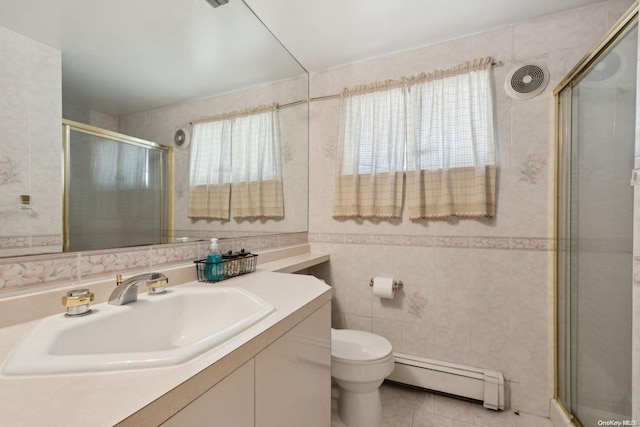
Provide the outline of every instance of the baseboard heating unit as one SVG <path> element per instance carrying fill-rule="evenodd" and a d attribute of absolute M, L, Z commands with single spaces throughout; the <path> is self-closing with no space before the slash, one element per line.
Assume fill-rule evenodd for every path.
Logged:
<path fill-rule="evenodd" d="M 475 400 L 482 401 L 485 408 L 502 411 L 505 407 L 505 381 L 501 372 L 481 369 L 462 365 L 428 359 L 410 355 L 394 352 L 395 368 L 391 375 L 386 378 L 392 381 Z"/>

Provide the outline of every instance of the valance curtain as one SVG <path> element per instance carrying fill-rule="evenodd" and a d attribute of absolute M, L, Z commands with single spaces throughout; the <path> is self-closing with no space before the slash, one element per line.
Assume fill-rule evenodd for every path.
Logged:
<path fill-rule="evenodd" d="M 463 64 L 453 69 L 415 77 L 408 82 L 407 102 L 408 124 L 406 179 L 407 201 L 410 219 L 438 218 L 451 216 L 472 217 L 492 217 L 495 213 L 495 187 L 496 175 L 493 112 L 490 70 L 491 57 Z"/>
<path fill-rule="evenodd" d="M 403 172 L 406 119 L 404 87 L 392 82 L 385 84 L 357 88 L 353 90 L 343 92 L 341 104 L 341 135 L 336 166 L 336 182 L 333 212 L 333 217 L 364 217 L 401 218 Z"/>
<path fill-rule="evenodd" d="M 406 173 L 408 211 L 411 220 L 452 216 L 475 217 L 492 217 L 495 213 L 495 145 L 493 131 L 493 111 L 490 74 L 491 57 L 465 63 L 449 70 L 360 87 L 343 92 L 340 116 L 340 137 L 338 152 L 333 217 L 370 217 L 401 218 L 403 179 Z"/>
<path fill-rule="evenodd" d="M 231 206 L 234 218 L 267 217 L 284 217 L 284 204 L 282 175 L 281 146 L 277 105 L 271 105 L 222 115 L 211 119 L 205 119 L 194 122 L 191 154 L 190 177 L 189 218 L 229 219 Z"/>

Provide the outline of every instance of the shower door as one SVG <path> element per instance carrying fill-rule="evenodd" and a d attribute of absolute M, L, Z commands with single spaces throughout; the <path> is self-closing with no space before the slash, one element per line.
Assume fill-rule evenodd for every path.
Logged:
<path fill-rule="evenodd" d="M 611 40 L 562 88 L 557 89 L 559 118 L 558 237 L 558 397 L 572 416 L 584 426 L 597 426 L 608 420 L 631 421 L 632 337 L 632 271 L 633 193 L 630 180 L 634 157 L 637 53 L 637 23 L 634 17 Z"/>
<path fill-rule="evenodd" d="M 63 125 L 65 152 L 64 251 L 82 251 L 167 243 L 170 225 L 170 161 L 171 152 L 167 147 L 75 122 L 65 121 Z"/>

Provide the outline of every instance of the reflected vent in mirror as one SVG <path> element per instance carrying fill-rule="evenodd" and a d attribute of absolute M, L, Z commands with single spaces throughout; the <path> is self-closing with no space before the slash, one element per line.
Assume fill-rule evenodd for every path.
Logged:
<path fill-rule="evenodd" d="M 611 51 L 594 66 L 586 75 L 582 81 L 581 85 L 591 88 L 605 87 L 616 82 L 623 73 L 626 67 L 626 62 L 616 51 Z"/>

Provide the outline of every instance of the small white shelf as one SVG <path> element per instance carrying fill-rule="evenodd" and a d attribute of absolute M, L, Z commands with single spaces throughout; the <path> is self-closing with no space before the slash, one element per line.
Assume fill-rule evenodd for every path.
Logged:
<path fill-rule="evenodd" d="M 312 253 L 308 252 L 303 254 L 293 256 L 262 264 L 258 264 L 257 270 L 287 273 L 294 273 L 319 264 L 329 261 L 330 258 L 328 254 L 318 253 Z"/>

